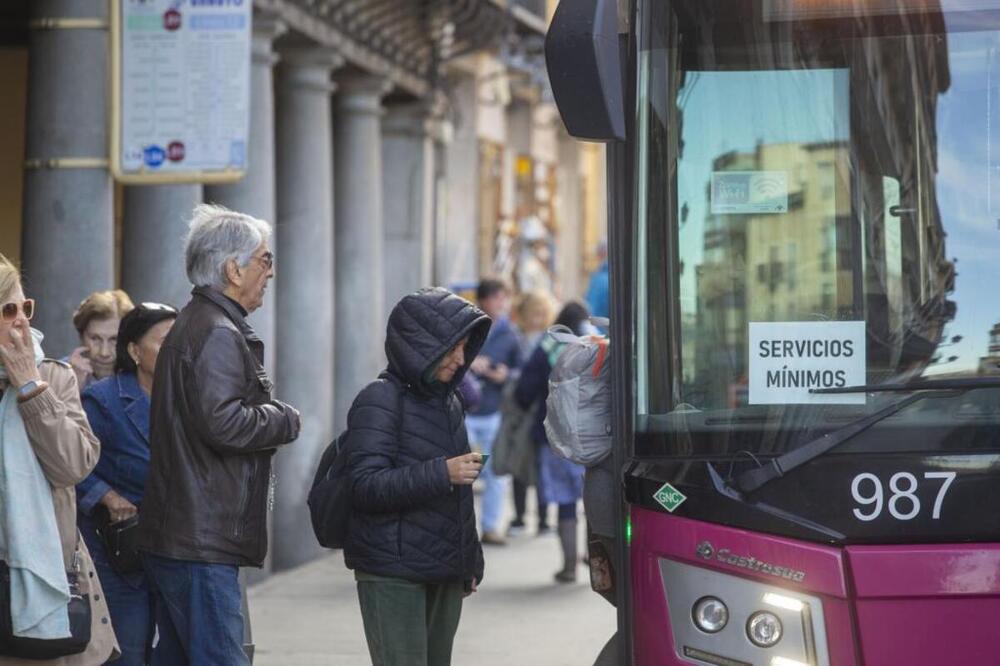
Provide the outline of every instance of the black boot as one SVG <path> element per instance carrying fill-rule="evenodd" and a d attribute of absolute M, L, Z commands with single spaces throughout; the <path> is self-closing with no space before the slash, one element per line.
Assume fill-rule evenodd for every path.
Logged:
<path fill-rule="evenodd" d="M 577 538 L 577 519 L 560 520 L 558 524 L 558 534 L 563 555 L 564 564 L 562 569 L 556 573 L 554 577 L 557 582 L 564 583 L 574 583 L 577 579 L 577 565 L 578 561 Z"/>

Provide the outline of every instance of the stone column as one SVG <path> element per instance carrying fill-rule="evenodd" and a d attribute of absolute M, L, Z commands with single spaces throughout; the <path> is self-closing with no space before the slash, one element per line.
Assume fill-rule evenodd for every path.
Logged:
<path fill-rule="evenodd" d="M 382 98 L 389 90 L 389 82 L 382 77 L 361 76 L 343 79 L 336 99 L 335 125 L 336 313 L 336 398 L 335 425 L 338 429 L 346 424 L 346 413 L 357 392 L 375 378 L 384 365 L 384 273 L 381 141 Z"/>
<path fill-rule="evenodd" d="M 385 241 L 385 307 L 387 311 L 403 296 L 421 287 L 432 286 L 435 169 L 431 114 L 424 104 L 413 104 L 404 106 L 390 107 L 382 123 L 383 139 L 382 145 Z"/>
<path fill-rule="evenodd" d="M 203 187 L 199 184 L 169 184 L 165 185 L 135 185 L 125 187 L 122 234 L 122 261 L 121 286 L 135 302 L 149 301 L 169 303 L 179 308 L 184 306 L 190 298 L 191 285 L 186 275 L 183 242 L 192 209 L 202 201 Z"/>
<path fill-rule="evenodd" d="M 276 220 L 274 67 L 279 58 L 272 49 L 273 41 L 286 32 L 287 27 L 281 22 L 272 18 L 257 16 L 253 23 L 251 81 L 250 138 L 247 170 L 243 179 L 232 185 L 206 186 L 204 199 L 209 202 L 217 203 L 275 224 Z M 276 352 L 275 342 L 276 310 L 275 297 L 278 279 L 277 275 L 266 293 L 263 306 L 248 319 L 265 344 L 265 368 L 274 377 Z M 280 251 L 274 234 L 270 243 L 272 251 L 278 256 Z"/>
<path fill-rule="evenodd" d="M 247 169 L 244 178 L 235 184 L 206 186 L 204 200 L 255 216 L 276 225 L 274 66 L 278 59 L 272 48 L 273 42 L 288 29 L 282 22 L 268 16 L 254 16 L 251 50 L 250 95 L 250 137 Z M 275 380 L 276 338 L 276 295 L 278 280 L 276 276 L 267 292 L 262 307 L 249 317 L 249 321 L 265 344 L 265 368 Z M 250 584 L 266 577 L 272 569 L 272 547 L 262 568 L 242 571 Z M 279 253 L 276 229 L 270 241 L 272 251 Z M 269 531 L 274 536 L 273 515 L 268 515 Z"/>
<path fill-rule="evenodd" d="M 271 542 L 275 570 L 293 567 L 315 557 L 320 551 L 312 534 L 306 502 L 308 490 L 322 449 L 334 436 L 332 407 L 334 403 L 334 261 L 332 132 L 331 127 L 331 71 L 343 62 L 332 52 L 320 49 L 283 52 L 277 87 L 277 245 L 281 251 L 277 282 L 277 329 L 278 351 L 276 377 L 280 397 L 302 411 L 304 425 L 297 441 L 276 454 L 275 538 Z"/>
<path fill-rule="evenodd" d="M 437 229 L 435 266 L 436 280 L 440 286 L 449 287 L 455 283 L 472 283 L 478 279 L 478 229 L 480 217 L 479 204 L 479 143 L 477 133 L 478 104 L 476 79 L 472 76 L 461 75 L 452 81 L 452 99 L 457 108 L 459 122 L 452 127 L 450 139 L 444 149 L 446 178 L 445 209 Z"/>
<path fill-rule="evenodd" d="M 108 2 L 104 0 L 35 0 L 31 5 L 27 117 L 22 260 L 25 290 L 39 301 L 34 325 L 46 333 L 45 350 L 50 357 L 66 354 L 79 343 L 70 320 L 75 307 L 90 292 L 114 286 L 113 189 L 108 167 Z M 90 19 L 73 24 L 53 24 L 45 19 Z"/>
<path fill-rule="evenodd" d="M 432 283 L 436 286 L 446 286 L 445 269 L 442 265 L 442 247 L 446 238 L 447 223 L 449 208 L 448 175 L 448 148 L 452 139 L 453 127 L 451 122 L 442 116 L 434 120 L 432 124 L 433 157 L 434 167 L 432 252 Z"/>

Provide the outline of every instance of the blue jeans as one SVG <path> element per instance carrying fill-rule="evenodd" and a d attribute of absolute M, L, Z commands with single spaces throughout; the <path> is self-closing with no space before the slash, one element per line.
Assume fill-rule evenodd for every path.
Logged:
<path fill-rule="evenodd" d="M 479 476 L 486 483 L 481 504 L 481 527 L 483 532 L 497 532 L 503 512 L 509 477 L 505 476 L 498 476 L 494 473 L 492 460 L 489 460 Z M 483 454 L 492 454 L 493 445 L 501 425 L 501 413 L 489 414 L 491 415 L 466 415 L 466 424 L 471 446 L 479 448 Z"/>
<path fill-rule="evenodd" d="M 176 560 L 145 554 L 144 563 L 156 597 L 156 617 L 159 639 L 153 651 L 152 666 L 249 666 L 250 662 L 243 648 L 244 622 L 241 611 L 241 595 L 237 566 Z"/>
<path fill-rule="evenodd" d="M 82 515 L 78 519 L 79 528 L 90 553 L 108 605 L 112 624 L 122 655 L 112 663 L 116 666 L 143 666 L 149 662 L 155 632 L 154 613 L 154 596 L 145 574 L 141 572 L 123 575 L 117 574 L 108 562 L 103 542 L 96 532 L 96 524 L 87 517 Z"/>

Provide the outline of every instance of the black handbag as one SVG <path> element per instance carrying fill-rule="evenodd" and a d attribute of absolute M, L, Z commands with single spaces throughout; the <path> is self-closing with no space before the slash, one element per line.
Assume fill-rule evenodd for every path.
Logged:
<path fill-rule="evenodd" d="M 10 569 L 5 561 L 0 560 L 0 655 L 31 660 L 48 660 L 81 653 L 85 651 L 91 639 L 91 609 L 89 595 L 81 594 L 79 586 L 79 552 L 76 556 L 77 565 L 74 571 L 67 572 L 70 594 L 68 608 L 71 637 L 47 640 L 27 638 L 14 636 L 12 626 Z"/>
<path fill-rule="evenodd" d="M 102 506 L 103 512 L 98 517 L 99 524 L 97 530 L 105 549 L 107 560 L 114 571 L 120 575 L 138 573 L 143 571 L 142 563 L 137 546 L 137 540 L 139 519 L 137 514 L 118 522 L 111 522 L 109 512 Z"/>

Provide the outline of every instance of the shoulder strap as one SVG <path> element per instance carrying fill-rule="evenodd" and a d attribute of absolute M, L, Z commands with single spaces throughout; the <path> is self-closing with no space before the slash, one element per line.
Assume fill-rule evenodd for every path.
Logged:
<path fill-rule="evenodd" d="M 598 356 L 593 367 L 592 375 L 594 379 L 599 378 L 602 367 L 606 360 L 608 352 L 608 344 L 606 340 L 598 343 Z"/>
<path fill-rule="evenodd" d="M 401 439 L 405 408 L 404 402 L 406 387 L 401 385 L 397 387 L 398 389 L 398 396 L 397 409 L 398 413 L 397 428 L 397 441 Z"/>
<path fill-rule="evenodd" d="M 400 379 L 390 372 L 384 372 L 379 376 L 384 378 L 396 387 L 397 393 L 397 445 L 401 444 L 400 440 L 402 433 L 402 429 L 404 414 L 404 399 L 407 386 Z"/>
<path fill-rule="evenodd" d="M 565 344 L 571 344 L 579 342 L 580 338 L 573 333 L 571 329 L 564 325 L 554 325 L 547 330 L 547 335 L 556 341 Z"/>

